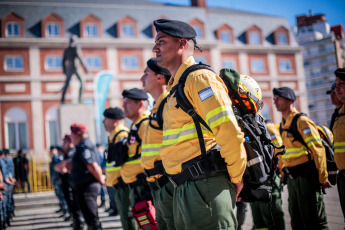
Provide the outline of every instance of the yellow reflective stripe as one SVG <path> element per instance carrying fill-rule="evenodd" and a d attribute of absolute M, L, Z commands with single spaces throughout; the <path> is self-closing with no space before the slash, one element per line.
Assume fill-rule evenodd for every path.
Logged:
<path fill-rule="evenodd" d="M 206 121 L 210 128 L 212 129 L 218 126 L 224 122 L 229 121 L 231 120 L 231 116 L 235 117 L 234 116 L 234 115 L 231 107 L 227 106 L 221 106 L 217 108 L 210 111 L 206 116 Z"/>
<path fill-rule="evenodd" d="M 136 164 L 141 163 L 141 159 L 140 158 L 138 159 L 126 162 L 125 164 Z"/>
<path fill-rule="evenodd" d="M 144 156 L 154 156 L 159 155 L 159 148 L 160 148 L 162 144 L 160 143 L 158 144 L 143 144 L 142 147 L 142 151 L 141 155 Z"/>
<path fill-rule="evenodd" d="M 336 142 L 334 145 L 334 153 L 345 153 L 345 142 Z"/>
<path fill-rule="evenodd" d="M 138 217 L 139 222 L 140 221 L 148 219 L 147 218 L 147 216 L 145 214 L 144 216 Z"/>
<path fill-rule="evenodd" d="M 313 145 L 317 144 L 322 145 L 322 143 L 321 139 L 317 138 L 313 136 L 311 136 L 306 138 L 305 137 L 304 142 L 308 145 L 306 146 L 311 147 Z"/>
<path fill-rule="evenodd" d="M 106 163 L 106 172 L 111 172 L 116 171 L 121 169 L 121 166 L 117 167 L 112 166 L 112 164 L 110 163 Z"/>
<path fill-rule="evenodd" d="M 269 228 L 256 228 L 256 230 L 269 230 Z"/>
<path fill-rule="evenodd" d="M 140 221 L 140 224 L 141 226 L 145 224 L 148 224 L 150 222 L 147 220 L 143 221 Z"/>
<path fill-rule="evenodd" d="M 299 157 L 303 155 L 308 155 L 308 153 L 307 149 L 303 146 L 300 148 L 288 148 L 286 149 L 286 153 L 282 155 L 283 160 L 284 159 L 293 158 Z"/>

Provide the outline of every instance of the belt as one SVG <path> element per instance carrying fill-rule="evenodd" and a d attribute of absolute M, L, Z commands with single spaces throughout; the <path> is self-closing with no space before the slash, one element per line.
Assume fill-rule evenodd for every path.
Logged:
<path fill-rule="evenodd" d="M 207 152 L 206 156 L 201 155 L 193 159 L 182 164 L 182 169 L 183 171 L 179 174 L 173 175 L 169 175 L 168 177 L 171 183 L 176 187 L 177 187 L 187 181 L 193 181 L 207 178 L 212 176 L 223 172 L 227 172 L 227 168 L 223 158 L 220 156 L 220 152 L 215 149 Z"/>
<path fill-rule="evenodd" d="M 149 177 L 159 174 L 164 174 L 165 171 L 163 166 L 162 161 L 156 161 L 154 164 L 154 168 L 150 169 L 145 169 L 146 176 Z"/>
<path fill-rule="evenodd" d="M 145 173 L 140 173 L 142 174 L 138 174 L 137 177 L 136 175 L 137 179 L 135 182 L 131 183 L 130 183 L 127 185 L 131 188 L 134 188 L 138 186 L 142 186 L 147 185 L 146 177 Z"/>
<path fill-rule="evenodd" d="M 291 167 L 285 167 L 289 170 L 285 171 L 294 179 L 300 176 L 304 176 L 314 174 L 316 173 L 317 175 L 317 170 L 315 164 L 313 160 L 311 160 L 302 164 Z"/>
<path fill-rule="evenodd" d="M 341 176 L 345 178 L 345 170 L 339 170 L 338 175 L 339 176 Z"/>
<path fill-rule="evenodd" d="M 167 175 L 164 175 L 162 176 L 156 180 L 152 182 L 148 182 L 149 185 L 151 189 L 155 190 L 153 191 L 158 191 L 160 189 L 166 184 L 169 182 L 169 179 Z"/>
<path fill-rule="evenodd" d="M 118 183 L 114 185 L 114 188 L 117 189 L 122 188 L 128 186 L 123 180 L 122 177 L 119 177 L 118 179 Z"/>

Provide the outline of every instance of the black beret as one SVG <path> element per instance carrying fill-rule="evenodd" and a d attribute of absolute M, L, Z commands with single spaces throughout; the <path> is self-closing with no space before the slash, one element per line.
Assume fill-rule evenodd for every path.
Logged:
<path fill-rule="evenodd" d="M 339 77 L 341 80 L 345 81 L 345 68 L 339 68 L 333 73 L 337 76 L 335 77 Z"/>
<path fill-rule="evenodd" d="M 147 66 L 154 72 L 158 74 L 161 74 L 165 76 L 171 77 L 171 74 L 169 70 L 163 67 L 159 66 L 156 59 L 154 58 L 152 58 L 147 61 Z"/>
<path fill-rule="evenodd" d="M 146 92 L 144 92 L 144 90 L 136 88 L 133 88 L 129 90 L 125 90 L 122 92 L 122 96 L 125 98 L 128 98 L 136 100 L 147 100 L 148 98 L 148 96 Z"/>
<path fill-rule="evenodd" d="M 0 155 L 1 157 L 4 153 L 1 149 L 0 151 Z"/>
<path fill-rule="evenodd" d="M 124 114 L 123 110 L 117 107 L 112 108 L 111 106 L 110 108 L 108 108 L 104 111 L 103 116 L 104 114 L 104 117 L 111 119 L 124 119 Z"/>
<path fill-rule="evenodd" d="M 277 95 L 284 98 L 289 100 L 294 101 L 296 100 L 296 96 L 294 92 L 291 88 L 286 87 L 283 87 L 279 88 L 274 88 L 273 90 L 273 94 L 276 95 Z"/>
<path fill-rule="evenodd" d="M 327 91 L 326 94 L 329 94 L 335 90 L 335 83 L 333 83 L 330 90 Z"/>
<path fill-rule="evenodd" d="M 193 27 L 186 23 L 181 21 L 164 19 L 159 19 L 154 21 L 154 25 L 156 29 L 157 32 L 161 31 L 171 36 L 181 38 L 192 39 L 196 37 L 197 36 L 196 32 Z"/>
<path fill-rule="evenodd" d="M 6 154 L 10 153 L 10 150 L 8 149 L 3 149 L 2 151 Z"/>

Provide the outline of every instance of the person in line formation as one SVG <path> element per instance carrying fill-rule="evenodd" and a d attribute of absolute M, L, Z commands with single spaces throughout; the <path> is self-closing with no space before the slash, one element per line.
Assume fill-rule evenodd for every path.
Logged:
<path fill-rule="evenodd" d="M 128 216 L 129 196 L 129 189 L 127 185 L 123 181 L 121 177 L 120 166 L 115 167 L 110 163 L 107 162 L 105 171 L 106 179 L 106 183 L 108 194 L 110 201 L 110 208 L 113 210 L 108 213 L 115 215 L 119 214 L 122 225 L 124 229 L 130 229 L 131 225 L 136 223 L 132 223 Z M 104 118 L 103 123 L 105 129 L 108 134 L 108 145 L 120 142 L 122 140 L 127 138 L 129 130 L 124 124 L 124 113 L 122 109 L 117 107 L 111 107 L 106 109 L 103 113 Z"/>
<path fill-rule="evenodd" d="M 331 118 L 330 127 L 329 125 L 330 130 L 332 130 L 335 120 L 338 116 L 339 112 L 338 114 L 340 108 L 343 104 L 338 98 L 336 95 L 335 90 L 335 83 L 333 83 L 330 90 L 329 90 L 325 93 L 330 95 L 331 102 L 335 107 L 334 111 Z"/>
<path fill-rule="evenodd" d="M 159 110 L 163 108 L 168 92 L 166 88 L 171 75 L 168 69 L 158 66 L 156 58 L 152 58 L 147 61 L 147 66 L 141 79 L 144 91 L 151 94 L 154 100 L 154 104 L 149 118 L 149 122 L 145 127 L 144 135 L 142 141 L 141 165 L 145 169 L 145 173 L 147 177 L 147 181 L 151 189 L 152 197 L 156 212 L 156 220 L 158 228 L 161 229 L 174 230 L 175 228 L 173 214 L 172 210 L 174 186 L 170 182 L 165 172 L 159 152 L 159 148 L 161 147 L 163 139 L 163 134 L 161 125 L 157 119 L 158 115 L 157 114 Z"/>
<path fill-rule="evenodd" d="M 86 124 L 81 123 L 73 123 L 71 126 L 71 138 L 72 142 L 75 147 L 75 152 L 71 161 L 69 181 L 76 193 L 76 198 L 86 223 L 89 229 L 96 230 L 103 229 L 99 220 L 98 213 L 97 197 L 100 192 L 101 185 L 105 184 L 105 177 L 102 172 L 99 162 L 99 156 L 96 147 L 88 137 Z"/>
<path fill-rule="evenodd" d="M 345 68 L 338 68 L 334 73 L 336 77 L 335 82 L 335 93 L 337 98 L 342 102 L 342 106 L 338 109 L 338 115 L 335 119 L 334 125 L 332 130 L 334 135 L 334 159 L 336 163 L 337 167 L 339 171 L 337 177 L 337 185 L 340 201 L 342 211 L 344 218 L 345 222 L 345 104 Z"/>
<path fill-rule="evenodd" d="M 102 170 L 103 175 L 105 175 L 106 161 L 104 157 L 104 150 L 105 150 L 103 145 L 98 143 L 96 144 L 97 150 L 98 154 L 99 152 L 100 166 Z M 101 202 L 100 205 L 99 204 L 98 208 L 103 208 L 105 207 L 106 197 L 106 186 L 104 185 L 101 186 L 100 197 Z"/>
<path fill-rule="evenodd" d="M 233 210 L 238 196 L 243 187 L 243 175 L 246 165 L 246 155 L 243 143 L 244 136 L 238 125 L 232 109 L 227 89 L 223 82 L 215 73 L 203 69 L 190 73 L 185 83 L 184 91 L 186 96 L 195 110 L 206 122 L 211 127 L 212 132 L 204 130 L 202 139 L 206 146 L 201 146 L 192 117 L 178 107 L 174 93 L 171 90 L 163 111 L 163 141 L 159 152 L 165 169 L 175 187 L 173 197 L 173 212 L 175 228 L 181 230 L 186 229 L 190 230 L 197 229 L 237 229 L 237 221 Z M 161 19 L 153 21 L 157 33 L 153 49 L 159 66 L 169 69 L 171 76 L 167 88 L 172 89 L 177 84 L 183 72 L 190 66 L 196 64 L 193 57 L 194 49 L 198 47 L 196 43 L 196 32 L 190 25 L 181 21 Z M 224 162 L 220 166 L 222 170 L 214 171 L 203 168 L 198 171 L 199 176 L 194 177 L 188 168 L 192 167 L 198 169 L 200 165 L 208 164 L 208 159 L 201 157 L 201 148 L 205 148 L 211 157 L 215 159 L 222 157 Z"/>
<path fill-rule="evenodd" d="M 326 165 L 326 159 L 325 150 L 322 144 L 320 135 L 313 121 L 306 116 L 301 116 L 297 122 L 297 127 L 298 131 L 305 143 L 307 143 L 308 149 L 301 143 L 297 141 L 293 141 L 294 137 L 288 130 L 294 117 L 299 113 L 296 109 L 293 104 L 296 99 L 294 91 L 287 87 L 273 88 L 274 99 L 273 100 L 276 108 L 282 115 L 282 120 L 281 124 L 282 130 L 282 139 L 286 149 L 286 153 L 281 157 L 283 165 L 288 169 L 284 171 L 287 178 L 288 194 L 289 197 L 288 202 L 289 211 L 291 219 L 291 225 L 293 229 L 328 229 L 327 217 L 324 204 L 322 190 L 320 184 L 323 189 L 331 187 L 328 177 Z"/>

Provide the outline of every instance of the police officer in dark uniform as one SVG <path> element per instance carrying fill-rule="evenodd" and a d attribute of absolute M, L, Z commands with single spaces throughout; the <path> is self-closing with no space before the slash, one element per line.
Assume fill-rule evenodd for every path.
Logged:
<path fill-rule="evenodd" d="M 83 214 L 84 218 L 89 230 L 97 230 L 102 229 L 101 224 L 99 221 L 98 214 L 97 197 L 100 192 L 101 184 L 105 184 L 105 178 L 99 165 L 99 156 L 96 147 L 88 137 L 86 124 L 81 123 L 75 123 L 71 125 L 71 136 L 72 142 L 75 146 L 76 150 L 72 159 L 71 172 L 69 180 L 73 188 L 76 192 L 77 201 Z"/>

